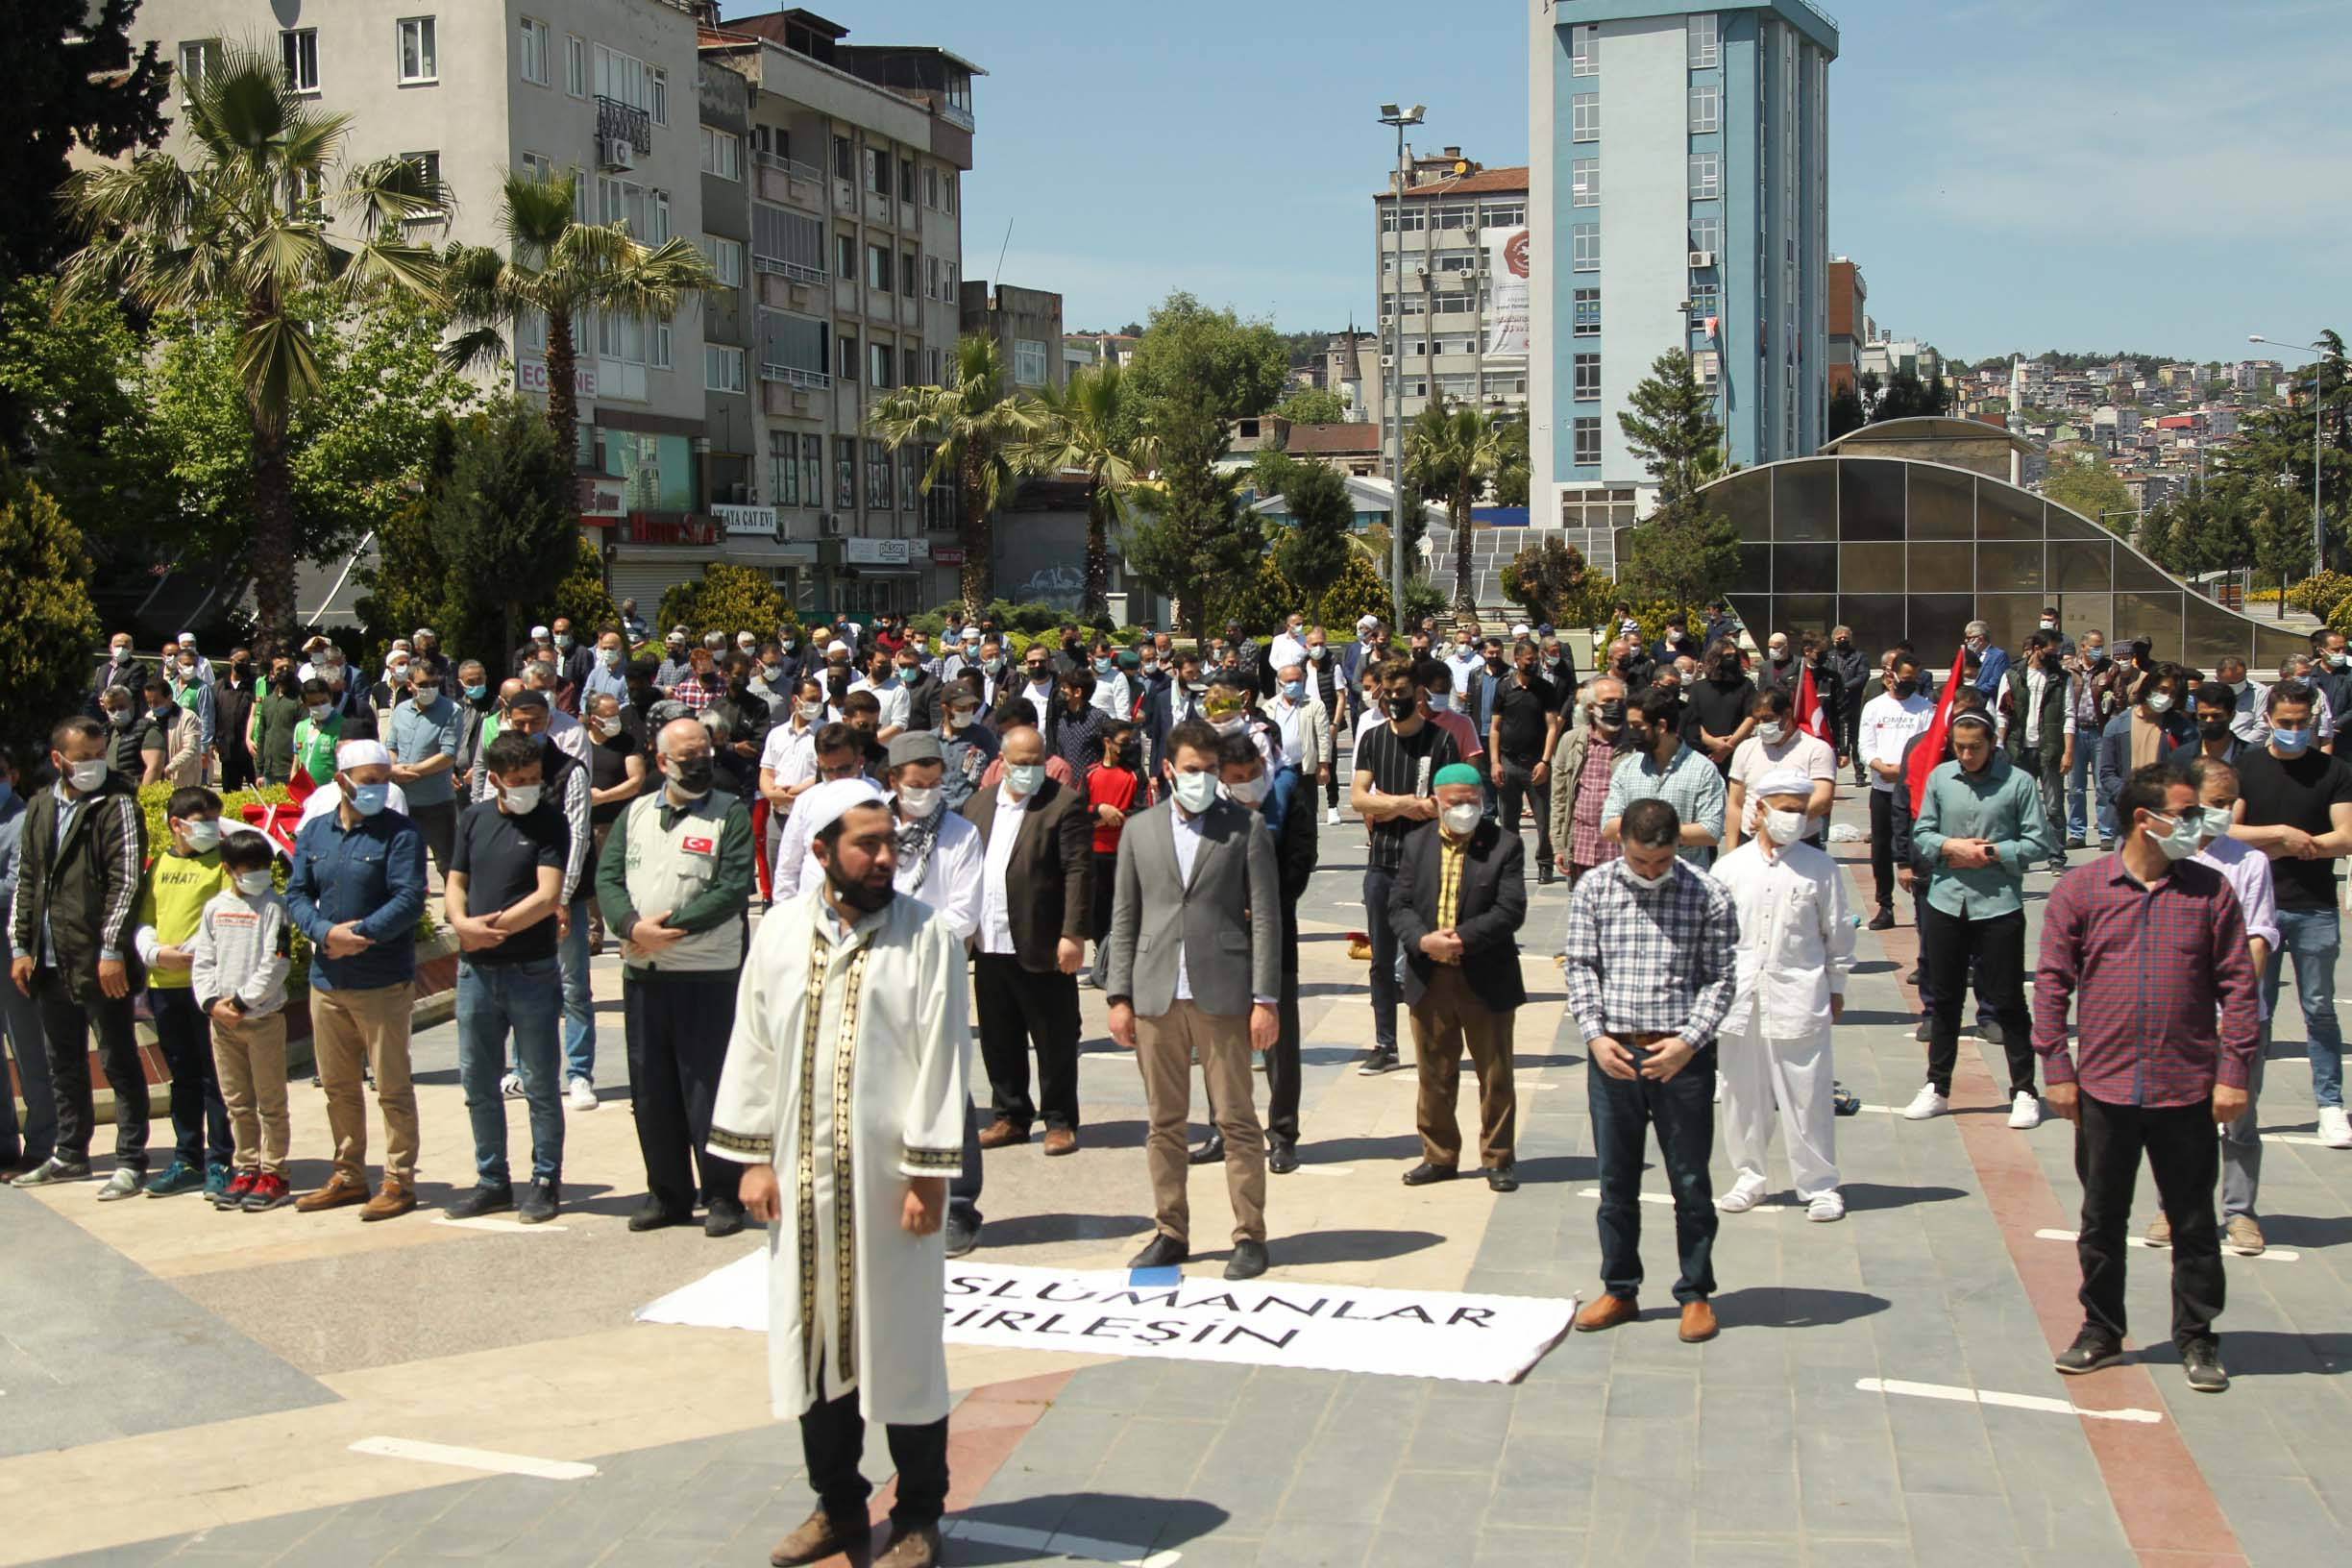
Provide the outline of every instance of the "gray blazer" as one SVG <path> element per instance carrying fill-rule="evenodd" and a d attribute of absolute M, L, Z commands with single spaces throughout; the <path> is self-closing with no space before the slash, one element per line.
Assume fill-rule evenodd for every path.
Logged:
<path fill-rule="evenodd" d="M 1281 908 L 1274 849 L 1260 814 L 1220 798 L 1199 820 L 1202 833 L 1188 883 L 1179 874 L 1171 800 L 1129 818 L 1121 834 L 1104 990 L 1109 1000 L 1128 999 L 1139 1015 L 1157 1018 L 1172 1011 L 1180 951 L 1193 1000 L 1206 1014 L 1245 1017 L 1255 997 L 1276 998 L 1281 992 Z"/>

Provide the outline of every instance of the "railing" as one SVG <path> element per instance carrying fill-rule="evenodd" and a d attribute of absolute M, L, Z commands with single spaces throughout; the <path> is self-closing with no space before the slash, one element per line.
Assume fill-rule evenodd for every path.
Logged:
<path fill-rule="evenodd" d="M 1842 34 L 1842 24 L 1822 6 L 1811 0 L 1797 0 L 1797 4 L 1819 18 L 1830 28 Z"/>
<path fill-rule="evenodd" d="M 799 282 L 813 283 L 824 283 L 829 276 L 824 269 L 775 257 L 753 255 L 754 271 L 785 276 Z"/>
<path fill-rule="evenodd" d="M 809 389 L 823 390 L 831 386 L 831 378 L 827 373 L 766 362 L 760 365 L 760 379 L 765 381 L 774 381 Z"/>
<path fill-rule="evenodd" d="M 598 136 L 604 140 L 627 139 L 639 154 L 648 155 L 651 152 L 651 122 L 647 110 L 600 95 L 596 100 L 598 110 Z"/>
<path fill-rule="evenodd" d="M 752 155 L 755 163 L 780 170 L 795 178 L 819 183 L 823 179 L 822 171 L 813 164 L 764 149 L 754 149 Z"/>

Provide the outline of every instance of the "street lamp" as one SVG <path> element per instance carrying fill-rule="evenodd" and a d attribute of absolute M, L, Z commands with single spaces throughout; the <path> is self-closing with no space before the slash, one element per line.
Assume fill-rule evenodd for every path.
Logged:
<path fill-rule="evenodd" d="M 1391 527 L 1392 605 L 1401 627 L 1406 578 L 1404 538 L 1402 396 L 1401 392 L 1404 271 L 1403 200 L 1408 186 L 1405 147 L 1405 128 L 1424 123 L 1424 105 L 1416 104 L 1405 110 L 1392 102 L 1381 105 L 1377 123 L 1396 129 L 1392 227 L 1395 237 L 1394 309 L 1383 308 L 1393 326 L 1393 349 L 1387 353 L 1388 367 L 1382 383 L 1393 411 L 1392 427 L 1386 433 L 1392 492 Z M 1382 410 L 1384 422 L 1392 419 L 1388 409 Z M 1388 306 L 1385 288 L 1382 304 Z"/>
<path fill-rule="evenodd" d="M 2313 354 L 2322 361 L 2315 370 L 2314 401 L 2315 404 L 2314 496 L 2314 576 L 2324 571 L 2324 531 L 2321 514 L 2321 449 L 2324 426 L 2324 407 L 2322 394 L 2324 363 L 2330 355 L 2341 359 L 2340 354 L 2318 345 L 2309 345 L 2271 339 L 2260 334 L 2249 334 L 2248 343 L 2263 344 Z M 2280 607 L 2284 612 L 2284 598 Z"/>

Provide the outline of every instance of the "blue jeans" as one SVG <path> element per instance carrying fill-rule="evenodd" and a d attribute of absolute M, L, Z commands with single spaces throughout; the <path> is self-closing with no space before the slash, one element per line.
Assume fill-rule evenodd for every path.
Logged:
<path fill-rule="evenodd" d="M 558 953 L 561 974 L 563 1039 L 566 1077 L 594 1081 L 596 1040 L 594 1008 L 590 992 L 589 902 L 583 897 L 572 905 L 569 917 L 569 934 L 559 939 Z"/>
<path fill-rule="evenodd" d="M 2275 1016 L 2285 956 L 2291 953 L 2294 956 L 2297 992 L 2305 1022 L 2315 1101 L 2319 1108 L 2342 1107 L 2342 1039 L 2335 1006 L 2334 973 L 2340 942 L 2339 916 L 2336 910 L 2295 911 L 2281 909 L 2276 913 L 2282 940 L 2269 956 L 2263 979 L 2264 997 Z"/>
<path fill-rule="evenodd" d="M 2083 736 L 2077 735 L 2073 765 L 2069 772 L 2066 789 L 2068 837 L 2094 843 L 2086 828 L 2090 820 L 2087 815 L 2086 798 L 2095 803 L 2095 818 L 2099 839 L 2111 841 L 2116 837 L 2115 809 L 2098 789 L 2096 779 L 2096 736 L 2091 737 L 2088 744 Z"/>
<path fill-rule="evenodd" d="M 561 986 L 558 961 L 550 958 L 514 964 L 478 965 L 467 958 L 459 965 L 455 1010 L 458 1032 L 458 1068 L 475 1140 L 478 1185 L 497 1188 L 509 1184 L 507 1117 L 499 1084 L 510 1033 L 524 1086 L 532 1140 L 532 1179 L 555 1180 L 560 1176 L 565 1130 L 557 1050 L 557 1025 Z"/>
<path fill-rule="evenodd" d="M 1588 1101 L 1601 1192 L 1598 1219 L 1603 1282 L 1607 1293 L 1631 1300 L 1642 1283 L 1640 1193 L 1648 1130 L 1653 1126 L 1673 1199 L 1680 1275 L 1672 1291 L 1678 1304 L 1703 1299 L 1715 1292 L 1710 1252 L 1719 1225 L 1708 1165 L 1714 1132 L 1713 1098 L 1718 1051 L 1712 1043 L 1697 1051 L 1678 1075 L 1662 1084 L 1645 1079 L 1620 1080 L 1588 1063 Z M 1624 1041 L 1638 1062 L 1643 1052 L 1629 1041 Z"/>

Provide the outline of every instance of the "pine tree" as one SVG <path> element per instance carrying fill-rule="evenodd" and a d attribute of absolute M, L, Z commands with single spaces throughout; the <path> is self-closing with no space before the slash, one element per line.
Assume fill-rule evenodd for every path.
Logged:
<path fill-rule="evenodd" d="M 1703 604 L 1732 586 L 1740 570 L 1737 526 L 1700 498 L 1699 488 L 1721 472 L 1723 429 L 1712 415 L 1711 401 L 1693 373 L 1688 355 L 1671 349 L 1654 362 L 1652 375 L 1631 391 L 1629 409 L 1618 414 L 1621 429 L 1659 489 L 1655 510 L 1631 534 L 1621 583 L 1629 592 L 1685 608 Z"/>
<path fill-rule="evenodd" d="M 35 754 L 56 721 L 77 708 L 89 670 L 88 652 L 100 628 L 86 587 L 88 566 L 81 534 L 40 486 L 10 466 L 0 465 L 0 603 L 12 607 L 6 639 L 8 678 L 0 683 L 0 742 L 19 747 L 20 762 Z"/>
<path fill-rule="evenodd" d="M 516 644 L 515 626 L 550 600 L 576 562 L 576 491 L 571 454 L 561 452 L 543 415 L 516 399 L 507 399 L 458 426 L 448 479 L 432 501 L 431 540 L 468 591 L 467 640 L 454 645 L 510 649 Z"/>
<path fill-rule="evenodd" d="M 1276 549 L 1276 560 L 1286 579 L 1296 588 L 1304 604 L 1315 602 L 1337 581 L 1352 552 L 1353 504 L 1341 475 L 1327 465 L 1314 462 L 1295 462 L 1284 497 L 1291 525 Z"/>
<path fill-rule="evenodd" d="M 1184 625 L 1196 635 L 1203 625 L 1204 597 L 1211 583 L 1255 572 L 1264 545 L 1257 514 L 1239 504 L 1237 475 L 1220 474 L 1214 465 L 1225 448 L 1225 424 L 1205 397 L 1178 398 L 1160 406 L 1154 434 L 1159 441 L 1162 485 L 1155 516 L 1131 525 L 1124 555 L 1130 566 L 1144 581 L 1174 600 Z"/>

